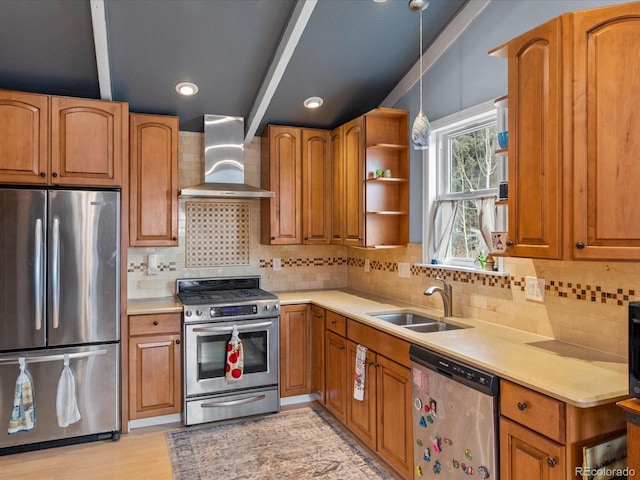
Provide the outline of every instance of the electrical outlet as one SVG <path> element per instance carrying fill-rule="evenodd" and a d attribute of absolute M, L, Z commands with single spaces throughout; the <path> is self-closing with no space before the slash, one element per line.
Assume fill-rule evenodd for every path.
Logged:
<path fill-rule="evenodd" d="M 158 272 L 158 258 L 157 254 L 149 254 L 147 258 L 147 263 L 148 267 L 147 274 L 150 275 L 156 275 Z"/>
<path fill-rule="evenodd" d="M 276 271 L 280 271 L 281 269 L 281 258 L 273 258 L 272 260 L 273 270 Z"/>
<path fill-rule="evenodd" d="M 525 276 L 525 298 L 531 300 L 540 301 L 544 301 L 545 285 L 545 278 L 538 278 L 531 276 Z"/>
<path fill-rule="evenodd" d="M 401 278 L 410 278 L 410 264 L 406 262 L 398 262 L 398 276 Z"/>
<path fill-rule="evenodd" d="M 364 270 L 366 273 L 370 272 L 370 259 L 365 259 L 364 264 Z"/>

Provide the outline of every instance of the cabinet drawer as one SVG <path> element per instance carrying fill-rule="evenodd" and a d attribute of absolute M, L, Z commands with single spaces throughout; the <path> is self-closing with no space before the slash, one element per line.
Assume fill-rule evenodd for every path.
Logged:
<path fill-rule="evenodd" d="M 331 311 L 327 310 L 326 313 L 326 328 L 332 331 L 341 336 L 346 337 L 346 318 L 343 316 L 335 313 Z"/>
<path fill-rule="evenodd" d="M 534 391 L 501 379 L 500 406 L 501 414 L 551 439 L 563 444 L 565 443 L 565 403 Z"/>
<path fill-rule="evenodd" d="M 180 333 L 182 324 L 181 319 L 181 314 L 160 314 L 138 315 L 129 316 L 129 336 L 170 333 Z"/>
<path fill-rule="evenodd" d="M 349 318 L 348 323 L 348 338 L 357 343 L 361 344 L 374 351 L 406 367 L 410 367 L 409 350 L 409 343 L 399 338 Z"/>

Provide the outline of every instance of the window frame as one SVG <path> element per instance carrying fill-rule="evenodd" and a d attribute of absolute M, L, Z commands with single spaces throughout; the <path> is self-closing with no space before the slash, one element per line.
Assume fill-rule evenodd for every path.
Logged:
<path fill-rule="evenodd" d="M 450 193 L 450 167 L 448 159 L 449 139 L 452 135 L 471 130 L 475 126 L 495 123 L 497 131 L 506 130 L 505 114 L 492 101 L 488 101 L 432 122 L 431 147 L 422 154 L 425 167 L 423 171 L 423 219 L 422 250 L 423 264 L 446 269 L 492 273 L 478 268 L 474 265 L 474 260 L 453 257 L 445 263 L 431 264 L 435 248 L 431 241 L 434 218 L 435 202 L 439 199 L 460 199 L 475 198 L 490 195 L 498 196 L 498 187 L 490 189 L 477 190 L 471 194 L 463 192 Z M 506 208 L 499 207 L 494 229 L 502 231 L 506 230 Z M 498 161 L 497 168 L 498 184 L 507 179 L 507 170 L 506 161 Z M 498 271 L 493 273 L 504 272 L 502 258 L 496 258 Z M 447 192 L 440 194 L 443 190 Z"/>

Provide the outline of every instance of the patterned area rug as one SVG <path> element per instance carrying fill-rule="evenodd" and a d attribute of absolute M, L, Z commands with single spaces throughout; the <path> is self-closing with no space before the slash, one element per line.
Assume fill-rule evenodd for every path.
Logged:
<path fill-rule="evenodd" d="M 263 480 L 280 479 L 325 479 L 348 480 L 391 479 L 395 478 L 353 439 L 332 422 L 320 408 L 306 407 L 267 416 L 244 419 L 228 423 L 186 428 L 166 433 L 174 479 L 178 480 L 233 479 L 259 479 Z"/>

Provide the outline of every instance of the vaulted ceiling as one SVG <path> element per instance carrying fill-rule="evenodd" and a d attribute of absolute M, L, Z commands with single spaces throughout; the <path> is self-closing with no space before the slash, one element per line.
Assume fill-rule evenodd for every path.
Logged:
<path fill-rule="evenodd" d="M 217 0 L 0 0 L 0 88 L 59 95 L 127 101 L 131 112 L 179 115 L 181 131 L 202 131 L 204 113 L 245 116 L 248 135 L 259 134 L 268 123 L 323 128 L 332 128 L 380 105 L 415 65 L 419 57 L 419 14 L 409 9 L 407 0 Z M 469 0 L 432 0 L 423 14 L 423 45 L 426 50 L 465 6 Z M 175 85 L 183 80 L 198 84 L 199 92 L 190 98 L 176 94 Z M 325 101 L 321 108 L 310 110 L 303 107 L 304 98 L 320 95 Z"/>

